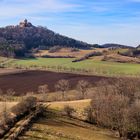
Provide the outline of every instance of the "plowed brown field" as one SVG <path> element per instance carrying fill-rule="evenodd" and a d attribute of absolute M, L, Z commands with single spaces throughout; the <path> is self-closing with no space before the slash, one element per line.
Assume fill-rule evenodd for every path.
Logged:
<path fill-rule="evenodd" d="M 17 94 L 21 94 L 32 91 L 37 91 L 38 86 L 44 84 L 48 84 L 50 91 L 54 91 L 55 90 L 54 86 L 58 80 L 63 79 L 69 80 L 72 89 L 73 88 L 74 88 L 79 80 L 86 80 L 93 84 L 103 79 L 108 81 L 111 82 L 112 82 L 112 78 L 103 77 L 99 76 L 90 76 L 75 74 L 61 73 L 45 71 L 26 71 L 26 72 L 10 74 L 8 75 L 1 75 L 0 78 L 0 88 L 4 91 L 11 88 L 15 90 Z"/>

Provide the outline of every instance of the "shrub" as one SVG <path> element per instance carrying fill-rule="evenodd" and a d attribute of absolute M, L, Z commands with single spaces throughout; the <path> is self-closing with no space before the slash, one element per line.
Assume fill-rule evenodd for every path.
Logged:
<path fill-rule="evenodd" d="M 75 112 L 75 109 L 67 105 L 65 106 L 64 107 L 64 112 L 65 112 L 67 116 L 71 118 L 73 113 Z"/>
<path fill-rule="evenodd" d="M 12 113 L 13 113 L 17 116 L 19 116 L 23 115 L 28 112 L 36 106 L 37 102 L 37 98 L 35 97 L 29 96 L 31 97 L 27 97 L 26 99 L 19 103 L 11 109 Z"/>
<path fill-rule="evenodd" d="M 94 56 L 100 56 L 104 54 L 101 52 L 94 52 L 96 51 L 89 53 L 82 57 L 72 61 L 73 62 L 77 62 L 82 61 Z"/>
<path fill-rule="evenodd" d="M 51 47 L 49 50 L 49 53 L 54 53 L 58 51 L 63 47 L 60 46 L 53 46 L 55 47 Z"/>
<path fill-rule="evenodd" d="M 84 114 L 86 117 L 86 121 L 90 123 L 95 123 L 95 121 L 93 113 L 93 108 L 90 106 L 86 107 L 84 110 Z"/>

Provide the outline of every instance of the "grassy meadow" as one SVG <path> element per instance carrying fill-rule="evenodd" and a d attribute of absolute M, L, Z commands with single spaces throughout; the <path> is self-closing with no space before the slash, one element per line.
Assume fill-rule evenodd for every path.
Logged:
<path fill-rule="evenodd" d="M 126 63 L 112 62 L 102 61 L 95 59 L 90 59 L 79 62 L 74 63 L 71 61 L 75 59 L 73 58 L 33 58 L 31 59 L 13 59 L 13 61 L 9 61 L 9 63 L 6 63 L 5 66 L 10 67 L 27 68 L 44 69 L 56 71 L 69 72 L 77 72 L 82 73 L 99 75 L 114 76 L 124 75 L 129 76 L 135 76 L 140 75 L 140 64 Z"/>

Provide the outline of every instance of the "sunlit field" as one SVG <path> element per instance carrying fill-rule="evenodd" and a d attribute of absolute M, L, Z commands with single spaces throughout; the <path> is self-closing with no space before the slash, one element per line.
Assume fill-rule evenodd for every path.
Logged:
<path fill-rule="evenodd" d="M 33 59 L 27 59 L 13 60 L 12 62 L 5 64 L 8 66 L 12 67 L 29 68 L 44 69 L 60 71 L 66 71 L 86 73 L 99 75 L 116 76 L 122 75 L 131 76 L 135 76 L 140 75 L 140 64 L 123 63 L 113 62 L 100 61 L 98 60 L 90 59 L 79 62 L 74 63 L 71 61 L 75 59 L 71 58 L 35 58 Z"/>

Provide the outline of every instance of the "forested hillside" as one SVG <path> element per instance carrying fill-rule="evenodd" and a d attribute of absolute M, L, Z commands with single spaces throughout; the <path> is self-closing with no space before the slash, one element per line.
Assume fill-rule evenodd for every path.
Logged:
<path fill-rule="evenodd" d="M 89 49 L 94 46 L 84 42 L 75 40 L 76 39 L 69 38 L 56 33 L 44 27 L 38 26 L 39 27 L 34 26 L 26 20 L 24 22 L 20 22 L 20 24 L 16 26 L 8 26 L 4 28 L 0 28 L 0 55 L 3 56 L 8 56 L 12 57 L 19 56 L 24 56 L 25 54 L 26 53 L 32 50 L 37 48 L 40 49 L 48 49 L 51 47 L 58 45 L 58 46 L 62 46 L 74 48 L 85 49 Z"/>

